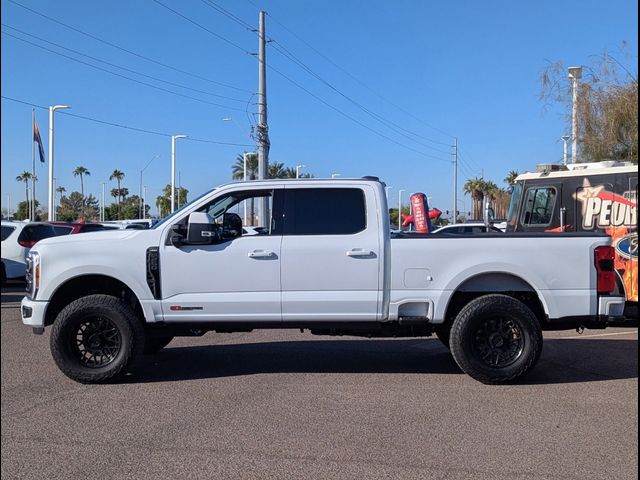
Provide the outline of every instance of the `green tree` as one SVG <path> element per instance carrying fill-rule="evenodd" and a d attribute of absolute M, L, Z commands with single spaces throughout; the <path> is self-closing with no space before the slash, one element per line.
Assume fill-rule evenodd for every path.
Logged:
<path fill-rule="evenodd" d="M 157 197 L 155 203 L 160 213 L 161 217 L 171 214 L 171 185 L 167 184 L 164 188 L 161 195 Z M 188 201 L 188 190 L 183 187 L 176 187 L 175 190 L 175 201 L 176 205 L 185 205 Z"/>
<path fill-rule="evenodd" d="M 83 199 L 84 199 L 84 195 L 83 178 L 85 176 L 90 176 L 90 172 L 86 168 L 82 166 L 78 166 L 73 172 L 74 177 L 78 176 L 80 177 L 81 185 L 81 192 L 80 192 Z M 84 204 L 81 210 L 81 216 L 84 217 Z"/>
<path fill-rule="evenodd" d="M 125 173 L 117 169 L 115 169 L 112 173 L 109 178 L 109 180 L 116 180 L 117 184 L 118 198 L 117 196 L 118 214 L 118 219 L 120 219 L 120 211 L 119 207 L 121 199 L 121 182 L 125 177 Z"/>
<path fill-rule="evenodd" d="M 515 181 L 517 177 L 519 174 L 519 172 L 515 170 L 511 170 L 504 179 L 503 181 L 508 185 L 507 189 L 509 193 L 512 193 L 515 186 Z"/>
<path fill-rule="evenodd" d="M 483 179 L 476 177 L 472 179 L 468 179 L 463 188 L 465 195 L 469 194 L 472 199 L 472 215 L 473 219 L 477 220 L 482 218 L 482 204 L 484 199 L 485 183 Z"/>
<path fill-rule="evenodd" d="M 33 177 L 32 173 L 27 171 L 23 171 L 22 174 L 21 174 L 16 177 L 16 181 L 25 183 L 25 187 L 26 203 L 28 206 L 29 202 L 29 189 L 28 187 L 29 183 Z M 26 218 L 28 217 L 23 217 Z"/>
<path fill-rule="evenodd" d="M 99 214 L 99 202 L 91 193 L 86 197 L 80 192 L 74 191 L 68 196 L 61 196 L 60 203 L 56 210 L 56 219 L 64 221 L 76 221 L 81 219 L 90 221 L 94 221 L 98 220 Z"/>
<path fill-rule="evenodd" d="M 258 175 L 258 155 L 254 153 L 248 153 L 247 156 L 247 174 L 246 176 L 247 180 L 256 180 Z M 242 154 L 240 154 L 236 157 L 236 161 L 232 167 L 232 179 L 237 180 L 243 180 L 245 176 L 244 173 L 244 158 Z"/>
<path fill-rule="evenodd" d="M 591 64 L 583 66 L 583 75 L 578 84 L 577 97 L 577 141 L 580 152 L 578 156 L 581 161 L 626 160 L 638 163 L 638 77 L 632 66 L 627 67 L 617 58 L 606 52 L 600 55 L 592 56 Z M 560 61 L 548 65 L 541 74 L 541 89 L 540 98 L 546 106 L 557 103 L 565 106 L 567 125 L 570 125 L 571 117 L 572 93 L 566 66 Z"/>
<path fill-rule="evenodd" d="M 18 203 L 17 210 L 13 214 L 13 219 L 18 220 L 24 220 L 29 218 L 30 212 L 30 201 L 23 201 Z M 37 200 L 35 201 L 36 207 L 36 216 L 31 220 L 41 221 L 41 212 L 38 211 L 38 206 L 39 208 L 40 204 Z"/>

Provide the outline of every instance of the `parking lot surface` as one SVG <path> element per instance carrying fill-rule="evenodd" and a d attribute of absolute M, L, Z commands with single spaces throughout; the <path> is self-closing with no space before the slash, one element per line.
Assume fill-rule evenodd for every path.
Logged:
<path fill-rule="evenodd" d="M 372 340 L 349 337 L 317 337 L 296 331 L 276 330 L 237 334 L 208 334 L 200 338 L 177 338 L 160 354 L 144 357 L 130 374 L 119 384 L 86 386 L 68 380 L 54 364 L 49 351 L 48 332 L 38 337 L 20 322 L 19 311 L 20 285 L 2 291 L 1 334 L 2 399 L 2 474 L 5 479 L 43 479 L 95 478 L 114 479 L 168 478 L 213 479 L 333 479 L 378 478 L 421 479 L 637 479 L 638 429 L 638 328 L 625 327 L 596 331 L 547 332 L 541 362 L 522 384 L 486 387 L 463 374 L 437 338 Z"/>

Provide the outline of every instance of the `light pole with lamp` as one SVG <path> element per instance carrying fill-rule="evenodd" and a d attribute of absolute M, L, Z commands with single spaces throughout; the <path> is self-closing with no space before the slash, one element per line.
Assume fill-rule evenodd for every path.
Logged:
<path fill-rule="evenodd" d="M 579 67 L 568 67 L 568 76 L 572 83 L 572 148 L 572 163 L 577 163 L 577 119 L 578 81 L 582 76 L 582 67 L 578 66 Z"/>
<path fill-rule="evenodd" d="M 188 138 L 188 135 L 172 135 L 171 138 L 171 213 L 173 213 L 175 209 L 175 144 L 177 139 L 184 138 Z"/>
<path fill-rule="evenodd" d="M 48 147 L 49 151 L 48 154 L 49 160 L 48 177 L 49 181 L 48 204 L 48 221 L 55 221 L 54 191 L 53 184 L 54 160 L 54 113 L 56 110 L 67 109 L 71 107 L 64 105 L 56 105 L 54 106 L 49 106 L 49 143 Z"/>
<path fill-rule="evenodd" d="M 101 221 L 103 222 L 106 220 L 105 215 L 105 190 L 106 182 L 101 182 L 102 191 L 101 208 Z"/>
<path fill-rule="evenodd" d="M 147 193 L 147 188 L 146 184 L 143 188 L 143 195 L 144 193 L 143 202 L 143 219 L 146 219 L 146 207 L 144 206 L 146 201 Z"/>
<path fill-rule="evenodd" d="M 299 177 L 299 170 L 306 167 L 306 165 L 296 165 L 296 179 L 300 178 Z"/>
<path fill-rule="evenodd" d="M 398 230 L 401 230 L 401 220 L 402 200 L 402 194 L 405 190 L 404 189 L 400 189 L 398 193 L 398 206 L 399 204 L 398 211 Z"/>
<path fill-rule="evenodd" d="M 160 154 L 156 154 L 145 166 L 145 167 L 140 170 L 140 206 L 139 211 L 144 214 L 145 209 L 144 204 L 143 197 L 142 199 L 143 179 L 143 174 L 144 170 L 146 170 L 155 159 L 160 157 Z"/>
<path fill-rule="evenodd" d="M 392 186 L 385 186 L 385 196 L 386 194 L 387 203 L 389 203 L 389 190 L 393 188 Z"/>
<path fill-rule="evenodd" d="M 567 165 L 568 156 L 567 147 L 567 142 L 571 137 L 568 135 L 564 135 L 560 137 L 563 142 L 563 165 Z"/>

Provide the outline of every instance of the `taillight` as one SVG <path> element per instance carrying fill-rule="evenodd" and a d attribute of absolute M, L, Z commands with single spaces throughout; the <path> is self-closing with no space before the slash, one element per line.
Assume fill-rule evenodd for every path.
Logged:
<path fill-rule="evenodd" d="M 595 264 L 597 275 L 597 290 L 598 294 L 608 294 L 615 290 L 616 286 L 616 275 L 614 265 L 615 248 L 611 246 L 600 246 L 595 248 Z"/>
<path fill-rule="evenodd" d="M 23 247 L 28 248 L 32 248 L 36 243 L 36 241 L 34 240 L 19 240 L 18 243 Z"/>

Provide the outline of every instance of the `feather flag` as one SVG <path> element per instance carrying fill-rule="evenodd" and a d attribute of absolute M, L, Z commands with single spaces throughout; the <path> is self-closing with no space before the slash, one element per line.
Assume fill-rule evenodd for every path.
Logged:
<path fill-rule="evenodd" d="M 33 130 L 34 134 L 33 141 L 38 143 L 39 155 L 40 160 L 43 164 L 45 162 L 44 151 L 44 149 L 42 141 L 37 123 L 34 118 L 34 121 Z"/>

